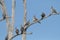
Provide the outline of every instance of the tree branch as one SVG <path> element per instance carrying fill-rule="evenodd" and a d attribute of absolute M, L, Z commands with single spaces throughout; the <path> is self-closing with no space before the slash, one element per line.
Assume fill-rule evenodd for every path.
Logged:
<path fill-rule="evenodd" d="M 27 28 L 30 27 L 30 26 L 35 24 L 39 22 L 40 21 L 41 22 L 43 20 L 40 19 L 36 22 L 29 23 L 31 24 L 27 26 L 26 25 L 25 29 L 29 29 Z M 51 13 L 49 15 L 44 18 L 45 19 L 53 15 L 59 15 L 60 13 L 55 14 Z"/>
<path fill-rule="evenodd" d="M 8 32 L 8 40 L 9 40 L 10 36 L 11 33 L 10 32 L 11 27 L 10 29 L 11 25 L 9 19 L 7 18 L 8 16 L 6 8 L 4 1 L 5 0 L 1 0 L 2 5 L 1 3 L 2 11 L 2 13 L 5 15 L 6 19 L 7 28 Z"/>
<path fill-rule="evenodd" d="M 24 8 L 24 25 L 25 25 L 27 20 L 26 17 L 27 13 L 26 6 L 26 0 L 23 0 Z M 25 31 L 23 31 L 22 38 L 22 40 L 26 40 L 26 34 L 23 34 L 27 32 Z"/>
<path fill-rule="evenodd" d="M 26 5 L 26 0 L 23 0 L 24 8 L 24 25 L 26 23 L 27 19 L 26 18 L 27 14 Z"/>
<path fill-rule="evenodd" d="M 21 34 L 21 33 L 17 35 L 15 35 L 9 40 L 11 40 L 16 37 L 23 34 Z M 32 34 L 33 33 L 29 33 L 27 34 Z M 26 34 L 28 33 L 24 33 Z"/>
<path fill-rule="evenodd" d="M 16 37 L 22 34 L 17 34 L 19 35 L 15 35 L 12 37 L 11 38 L 10 40 L 11 40 Z"/>

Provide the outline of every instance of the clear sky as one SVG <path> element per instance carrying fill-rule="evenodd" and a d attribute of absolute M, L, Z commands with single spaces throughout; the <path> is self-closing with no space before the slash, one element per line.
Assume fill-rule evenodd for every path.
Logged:
<path fill-rule="evenodd" d="M 42 21 L 41 20 L 41 24 L 38 24 L 38 23 L 34 25 L 30 26 L 30 27 L 27 31 L 27 32 L 31 32 L 34 34 L 30 35 L 27 35 L 27 38 L 25 39 L 30 40 L 60 40 L 60 15 L 55 15 L 53 16 L 52 16 Z M 60 11 L 60 0 L 27 0 L 27 14 L 28 12 L 27 16 L 28 20 L 27 18 L 28 21 L 30 18 L 31 23 L 34 15 L 36 15 L 37 18 L 41 18 L 41 16 L 40 16 L 42 12 L 45 12 L 47 16 L 50 12 L 51 13 L 50 7 L 53 6 L 59 13 Z M 20 25 L 23 24 L 23 12 L 24 14 L 23 5 L 23 0 L 16 0 L 16 4 L 15 13 L 15 23 L 14 27 L 16 27 L 20 28 Z M 7 34 L 6 24 L 6 20 L 5 20 L 1 22 L 0 23 L 0 40 L 4 40 L 4 39 Z M 5 0 L 5 2 L 9 16 L 11 16 L 11 9 L 12 5 L 11 7 L 12 1 L 13 0 Z M 22 35 L 18 36 L 12 40 L 21 40 L 21 36 Z M 1 6 L 0 8 L 0 19 L 2 17 Z M 15 35 L 15 32 L 14 33 Z"/>

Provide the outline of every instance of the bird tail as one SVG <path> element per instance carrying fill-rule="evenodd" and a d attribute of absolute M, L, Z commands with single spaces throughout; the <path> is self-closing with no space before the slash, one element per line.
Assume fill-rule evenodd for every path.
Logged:
<path fill-rule="evenodd" d="M 38 21 L 39 24 L 42 24 L 40 23 L 42 22 Z"/>

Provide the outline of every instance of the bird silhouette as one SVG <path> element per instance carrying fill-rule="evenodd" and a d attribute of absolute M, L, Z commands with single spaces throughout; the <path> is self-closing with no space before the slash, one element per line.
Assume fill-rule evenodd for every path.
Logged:
<path fill-rule="evenodd" d="M 5 13 L 1 15 L 3 16 L 0 20 L 1 21 L 2 21 L 6 19 L 6 14 Z M 0 0 L 0 4 L 3 5 L 2 2 L 2 0 Z"/>
<path fill-rule="evenodd" d="M 41 20 L 46 16 L 44 12 L 42 12 L 41 16 Z"/>
<path fill-rule="evenodd" d="M 2 17 L 0 20 L 1 21 L 2 21 L 6 19 L 6 13 L 4 13 L 3 12 Z M 3 8 L 3 0 L 0 0 L 0 3 Z M 2 8 L 2 10 L 3 10 L 3 9 Z M 5 12 L 5 11 L 4 10 L 4 12 Z"/>
<path fill-rule="evenodd" d="M 55 8 L 54 9 L 52 5 L 51 8 L 51 12 L 57 14 L 57 12 Z"/>
<path fill-rule="evenodd" d="M 33 22 L 37 22 L 41 24 L 41 22 L 37 20 L 39 19 L 36 18 L 36 16 L 33 17 Z"/>
<path fill-rule="evenodd" d="M 16 28 L 16 31 L 15 31 L 18 36 L 19 34 L 19 29 Z"/>
<path fill-rule="evenodd" d="M 2 4 L 2 2 L 0 1 L 1 6 Z"/>
<path fill-rule="evenodd" d="M 8 40 L 8 34 L 5 38 L 5 40 Z"/>
<path fill-rule="evenodd" d="M 1 21 L 2 21 L 6 19 L 6 14 L 1 15 L 3 16 L 0 20 Z"/>
<path fill-rule="evenodd" d="M 23 34 L 24 28 L 24 26 L 23 28 L 21 24 L 20 32 L 21 30 L 21 34 Z"/>

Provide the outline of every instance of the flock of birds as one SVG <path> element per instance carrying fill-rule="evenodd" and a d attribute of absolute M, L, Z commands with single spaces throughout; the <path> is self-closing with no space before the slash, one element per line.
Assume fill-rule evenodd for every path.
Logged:
<path fill-rule="evenodd" d="M 42 23 L 39 21 L 38 20 L 35 15 L 33 18 L 33 22 L 37 22 L 38 21 L 38 23 Z M 45 13 L 43 11 L 41 15 L 41 20 L 45 19 L 43 18 L 46 17 Z M 57 11 L 52 7 L 51 6 L 52 13 L 57 14 Z M 21 34 L 23 34 L 23 31 L 27 29 L 24 29 L 24 27 L 21 27 Z M 28 20 L 24 26 L 26 26 L 30 24 L 30 22 Z M 19 34 L 19 30 L 17 28 L 16 30 L 16 34 L 18 35 Z"/>
<path fill-rule="evenodd" d="M 0 19 L 0 21 L 2 21 L 6 19 L 6 13 L 3 13 L 2 15 L 2 19 Z M 39 24 L 40 23 L 42 22 L 38 21 L 38 17 L 37 19 L 36 16 L 33 16 L 33 22 L 37 22 L 37 20 Z M 51 11 L 53 14 L 57 14 L 57 11 L 52 7 L 51 6 Z M 46 16 L 46 15 L 43 11 L 41 15 L 41 20 L 43 20 Z M 21 30 L 20 28 L 21 33 L 20 34 L 23 34 L 23 31 L 26 31 L 28 29 L 23 29 L 25 28 L 21 26 Z M 16 32 L 15 30 L 16 35 L 20 35 L 19 34 L 19 29 L 16 28 Z M 30 20 L 29 22 L 28 20 L 24 26 L 26 26 L 30 24 Z M 0 0 L 0 4 L 3 8 L 3 4 Z M 8 40 L 8 36 L 4 39 L 7 40 Z"/>
<path fill-rule="evenodd" d="M 21 30 L 20 28 L 21 33 L 19 33 L 19 29 L 16 28 L 16 32 L 15 30 L 16 35 L 23 34 L 23 31 L 26 31 L 28 29 L 23 29 L 25 28 L 21 26 Z M 41 24 L 40 20 L 39 22 L 38 20 L 35 15 L 33 18 L 33 22 L 37 22 L 37 20 L 39 24 L 40 23 Z M 41 16 L 41 20 L 43 20 L 46 16 L 44 12 L 42 12 Z M 57 14 L 56 10 L 52 7 L 51 6 L 52 13 Z M 30 22 L 28 20 L 24 26 L 26 26 L 30 24 Z M 6 16 L 4 16 L 6 14 L 3 14 L 3 21 L 5 18 L 6 20 Z M 7 40 L 8 37 L 6 37 L 6 40 Z"/>

